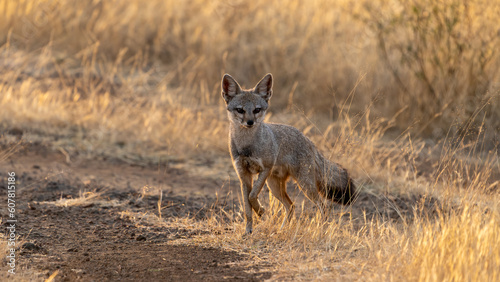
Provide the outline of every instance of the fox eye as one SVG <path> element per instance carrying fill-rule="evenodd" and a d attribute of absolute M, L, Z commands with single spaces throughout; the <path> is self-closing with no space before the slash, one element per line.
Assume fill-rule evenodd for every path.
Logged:
<path fill-rule="evenodd" d="M 257 108 L 252 112 L 255 114 L 259 113 L 261 110 L 261 108 Z"/>
<path fill-rule="evenodd" d="M 237 108 L 236 110 L 239 114 L 243 114 L 246 112 L 241 108 Z"/>

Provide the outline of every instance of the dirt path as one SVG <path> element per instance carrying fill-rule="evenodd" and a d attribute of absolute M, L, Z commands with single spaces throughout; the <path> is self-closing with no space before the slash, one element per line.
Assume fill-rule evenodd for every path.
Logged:
<path fill-rule="evenodd" d="M 21 211 L 23 214 L 20 234 L 28 237 L 30 244 L 21 251 L 21 259 L 43 272 L 52 273 L 59 269 L 58 279 L 72 281 L 78 280 L 87 281 L 91 280 L 100 281 L 106 280 L 123 281 L 156 281 L 160 280 L 175 281 L 182 279 L 188 281 L 198 280 L 213 281 L 228 279 L 258 280 L 271 277 L 269 273 L 259 273 L 258 266 L 247 267 L 242 264 L 247 258 L 234 252 L 228 252 L 217 249 L 171 244 L 175 239 L 192 237 L 207 231 L 157 227 L 138 228 L 130 221 L 119 216 L 115 208 L 105 208 L 94 205 L 69 207 L 48 207 L 44 205 L 36 205 Z"/>
<path fill-rule="evenodd" d="M 176 281 L 263 280 L 271 277 L 271 273 L 264 271 L 248 257 L 237 253 L 218 249 L 179 244 L 177 240 L 190 238 L 210 231 L 161 226 L 144 221 L 139 224 L 134 214 L 153 214 L 157 209 L 158 195 L 140 188 L 148 185 L 162 188 L 170 192 L 162 196 L 163 217 L 181 217 L 189 215 L 202 220 L 214 199 L 208 195 L 221 187 L 221 180 L 192 176 L 180 169 L 165 167 L 160 169 L 134 166 L 119 162 L 90 160 L 66 162 L 64 154 L 48 153 L 42 150 L 31 150 L 20 153 L 0 165 L 0 188 L 5 189 L 6 171 L 15 171 L 17 176 L 17 210 L 19 221 L 17 228 L 18 244 L 23 246 L 18 250 L 18 274 L 8 278 L 20 278 L 24 272 L 33 274 L 23 277 L 41 280 L 58 271 L 55 281 L 156 281 L 161 280 Z M 74 202 L 89 192 L 99 196 L 99 200 L 75 204 Z M 5 219 L 7 215 L 6 209 L 1 207 L 1 217 Z M 2 272 L 6 273 L 6 263 L 2 263 Z"/>

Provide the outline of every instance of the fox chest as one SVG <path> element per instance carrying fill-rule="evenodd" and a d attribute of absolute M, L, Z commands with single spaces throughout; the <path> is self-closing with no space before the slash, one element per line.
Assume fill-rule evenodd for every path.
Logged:
<path fill-rule="evenodd" d="M 265 168 L 262 158 L 250 157 L 240 157 L 234 160 L 234 164 L 236 168 L 239 172 L 254 174 L 258 174 L 262 172 Z M 286 166 L 272 166 L 271 171 L 274 176 L 279 178 L 283 178 L 290 174 L 288 170 L 287 170 Z"/>
<path fill-rule="evenodd" d="M 238 165 L 240 169 L 244 169 L 252 174 L 257 174 L 264 170 L 264 166 L 261 158 L 249 157 L 242 157 L 239 161 L 237 165 Z"/>
<path fill-rule="evenodd" d="M 257 174 L 264 170 L 263 159 L 252 154 L 252 150 L 248 148 L 244 148 L 235 153 L 234 164 L 237 169 L 242 172 L 248 172 L 252 174 Z"/>

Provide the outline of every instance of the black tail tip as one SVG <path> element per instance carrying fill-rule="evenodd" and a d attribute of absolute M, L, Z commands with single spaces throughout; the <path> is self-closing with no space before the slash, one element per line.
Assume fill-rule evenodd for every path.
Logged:
<path fill-rule="evenodd" d="M 346 186 L 340 189 L 337 187 L 327 187 L 327 189 L 326 198 L 327 198 L 337 203 L 345 205 L 351 205 L 354 201 L 357 195 L 357 189 L 351 178 L 349 178 L 347 182 Z"/>

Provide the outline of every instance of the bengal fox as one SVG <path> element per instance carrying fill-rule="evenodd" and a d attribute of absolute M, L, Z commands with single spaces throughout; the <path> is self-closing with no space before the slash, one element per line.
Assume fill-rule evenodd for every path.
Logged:
<path fill-rule="evenodd" d="M 320 203 L 320 195 L 335 202 L 343 204 L 350 204 L 354 199 L 356 192 L 356 187 L 345 169 L 327 159 L 316 149 L 315 145 L 296 128 L 283 124 L 265 123 L 264 119 L 272 94 L 273 78 L 271 74 L 264 76 L 254 88 L 249 90 L 243 90 L 232 76 L 225 74 L 222 80 L 222 96 L 226 103 L 230 123 L 229 138 L 229 148 L 233 164 L 240 180 L 243 197 L 247 234 L 252 233 L 252 209 L 260 216 L 264 213 L 264 209 L 258 200 L 258 196 L 266 182 L 273 195 L 285 206 L 288 220 L 293 219 L 294 205 L 287 193 L 286 186 L 287 179 L 291 176 L 310 200 L 318 204 Z M 255 182 L 253 176 L 259 174 Z"/>

